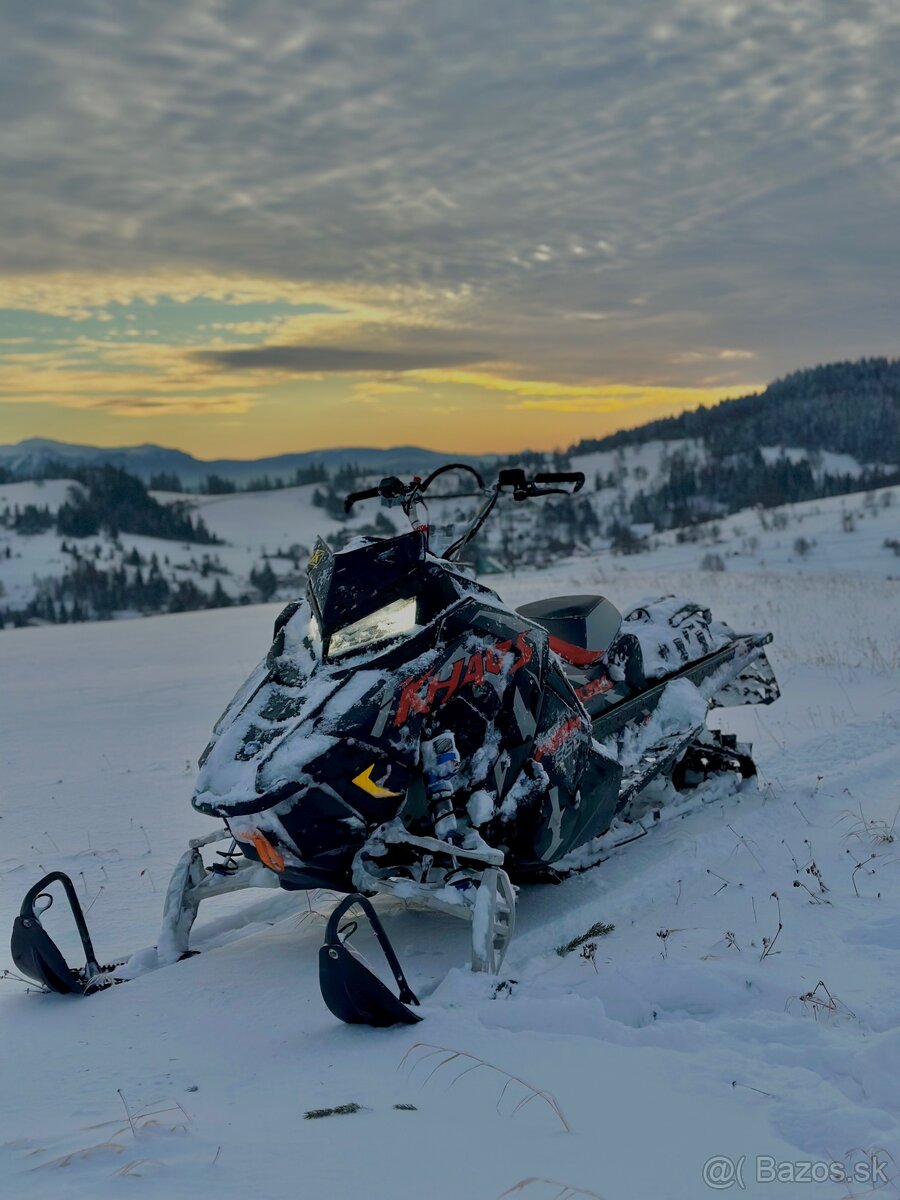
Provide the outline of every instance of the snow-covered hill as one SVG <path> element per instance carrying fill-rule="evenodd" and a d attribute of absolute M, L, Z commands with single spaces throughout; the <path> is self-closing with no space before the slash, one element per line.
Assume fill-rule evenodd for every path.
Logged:
<path fill-rule="evenodd" d="M 204 546 L 123 533 L 114 541 L 102 534 L 86 538 L 61 538 L 54 530 L 25 536 L 0 527 L 0 578 L 5 592 L 0 596 L 0 607 L 21 608 L 48 582 L 59 579 L 72 568 L 72 555 L 61 550 L 62 543 L 77 547 L 83 558 L 95 557 L 104 569 L 125 563 L 135 550 L 146 565 L 155 554 L 165 576 L 172 585 L 188 579 L 209 594 L 217 579 L 233 599 L 248 591 L 250 570 L 263 564 L 265 556 L 285 549 L 286 557 L 272 560 L 273 570 L 284 579 L 284 589 L 298 586 L 299 578 L 294 563 L 304 564 L 317 535 L 325 536 L 363 523 L 362 513 L 340 523 L 312 503 L 313 484 L 294 488 L 216 496 L 191 496 L 190 506 L 207 521 L 212 533 L 226 541 L 224 545 Z M 73 485 L 71 481 L 50 480 L 0 484 L 0 511 L 35 505 L 56 512 Z M 187 499 L 179 493 L 152 493 L 163 504 Z M 204 569 L 204 559 L 221 567 L 225 571 Z"/>
<path fill-rule="evenodd" d="M 588 525 L 582 506 L 575 528 L 564 523 L 566 501 L 545 510 L 546 500 L 517 506 L 507 501 L 480 541 L 493 568 L 505 562 L 504 547 L 550 564 L 556 556 L 549 548 L 555 539 L 573 549 L 577 561 L 601 561 L 603 571 L 654 570 L 759 570 L 818 575 L 847 572 L 885 579 L 900 575 L 900 486 L 760 510 L 744 511 L 684 530 L 654 533 L 650 527 L 633 526 L 635 555 L 611 554 L 608 532 L 614 522 L 627 521 L 627 506 L 639 490 L 651 487 L 660 479 L 673 444 L 658 442 L 574 458 L 572 465 L 586 474 L 585 502 L 596 520 Z M 0 609 L 21 609 L 73 569 L 72 546 L 106 570 L 124 565 L 131 579 L 137 569 L 135 551 L 143 573 L 154 555 L 171 588 L 188 580 L 209 596 L 218 583 L 228 598 L 257 597 L 249 576 L 267 561 L 279 579 L 278 598 L 287 598 L 302 587 L 304 564 L 316 537 L 357 529 L 386 511 L 371 503 L 359 506 L 345 522 L 312 503 L 317 484 L 286 489 L 207 496 L 152 493 L 162 503 L 186 501 L 224 545 L 199 546 L 122 533 L 114 543 L 107 536 L 63 539 L 54 531 L 25 535 L 0 525 Z M 66 499 L 70 481 L 0 483 L 0 514 L 33 505 L 55 512 Z M 680 454 L 702 456 L 702 444 L 680 443 Z M 387 511 L 396 528 L 403 528 L 403 513 L 396 509 Z M 446 517 L 448 505 L 436 504 L 432 511 L 439 520 Z"/>
<path fill-rule="evenodd" d="M 611 567 L 602 557 L 497 580 L 498 590 L 516 602 L 584 589 L 603 591 L 622 607 L 649 593 L 689 590 L 736 627 L 771 627 L 783 698 L 770 709 L 726 710 L 721 722 L 755 742 L 763 789 L 667 823 L 588 873 L 557 887 L 525 888 L 504 986 L 465 970 L 466 928 L 450 919 L 382 905 L 387 927 L 424 1006 L 421 1025 L 385 1031 L 341 1026 L 318 998 L 316 956 L 330 897 L 263 893 L 215 902 L 197 924 L 200 956 L 85 1000 L 33 995 L 14 979 L 0 981 L 0 1178 L 17 1198 L 116 1196 L 136 1187 L 147 1197 L 310 1195 L 323 1200 L 590 1196 L 698 1200 L 732 1163 L 745 1184 L 732 1192 L 755 1197 L 896 1195 L 900 1155 L 900 857 L 898 853 L 900 584 L 857 570 L 856 555 L 832 556 L 827 582 L 798 563 L 763 570 L 696 573 L 698 547 L 673 545 Z M 23 891 L 43 870 L 67 869 L 83 893 L 100 955 L 116 956 L 154 941 L 168 872 L 187 839 L 210 827 L 188 804 L 195 759 L 217 714 L 268 642 L 276 605 L 100 624 L 11 631 L 2 636 L 6 708 L 1 733 L 0 930 L 9 928 Z M 839 506 L 816 516 L 819 542 L 834 528 L 834 546 L 854 547 L 867 522 L 884 529 L 885 512 L 866 513 L 853 534 L 839 527 Z M 555 950 L 600 920 L 616 925 L 589 957 Z M 857 1184 L 785 1182 L 819 1175 L 857 1169 Z M 359 1109 L 312 1119 L 307 1114 L 346 1105 Z M 794 526 L 758 535 L 794 540 Z M 789 1164 L 772 1183 L 773 1163 Z"/>

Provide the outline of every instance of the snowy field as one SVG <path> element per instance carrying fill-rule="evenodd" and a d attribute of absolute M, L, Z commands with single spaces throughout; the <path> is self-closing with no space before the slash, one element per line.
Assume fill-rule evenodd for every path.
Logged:
<path fill-rule="evenodd" d="M 316 1197 L 322 1200 L 598 1196 L 611 1200 L 700 1200 L 733 1162 L 750 1196 L 872 1196 L 870 1184 L 834 1182 L 842 1170 L 874 1174 L 874 1195 L 897 1196 L 900 1180 L 900 827 L 900 583 L 869 578 L 635 570 L 620 572 L 606 560 L 498 581 L 498 590 L 517 603 L 549 593 L 600 589 L 621 606 L 655 592 L 695 594 L 737 628 L 772 627 L 783 699 L 769 709 L 730 710 L 723 722 L 755 743 L 763 787 L 671 820 L 583 876 L 520 894 L 518 934 L 503 970 L 508 987 L 466 971 L 467 928 L 451 918 L 381 904 L 390 935 L 424 1007 L 421 1025 L 386 1031 L 342 1026 L 318 996 L 316 957 L 329 897 L 252 892 L 206 905 L 194 934 L 200 956 L 86 999 L 36 995 L 13 977 L 0 980 L 0 1172 L 5 1194 L 18 1197 Z M 3 685 L 0 928 L 9 930 L 23 892 L 44 870 L 65 869 L 83 894 L 100 959 L 122 956 L 155 940 L 167 876 L 187 840 L 212 826 L 188 806 L 196 757 L 226 700 L 266 647 L 277 605 L 3 634 Z M 554 951 L 600 921 L 615 924 L 591 957 Z M 350 1104 L 360 1110 L 311 1120 L 305 1113 Z M 67 947 L 71 931 L 46 919 Z M 828 1165 L 832 1181 L 807 1185 Z"/>

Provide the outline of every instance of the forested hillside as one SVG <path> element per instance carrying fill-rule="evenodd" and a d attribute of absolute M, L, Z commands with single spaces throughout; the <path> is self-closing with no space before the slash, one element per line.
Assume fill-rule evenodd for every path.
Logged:
<path fill-rule="evenodd" d="M 652 440 L 704 439 L 710 456 L 716 458 L 775 445 L 851 454 L 862 463 L 900 464 L 900 359 L 875 358 L 852 362 L 841 362 L 794 372 L 770 384 L 763 393 L 722 402 L 711 408 L 704 407 L 599 439 L 582 440 L 571 452 L 577 454 L 643 443 Z"/>

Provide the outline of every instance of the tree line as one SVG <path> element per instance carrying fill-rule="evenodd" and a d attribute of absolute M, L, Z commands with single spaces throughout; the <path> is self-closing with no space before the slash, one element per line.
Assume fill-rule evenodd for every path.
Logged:
<path fill-rule="evenodd" d="M 103 532 L 114 540 L 120 532 L 205 545 L 221 544 L 221 540 L 211 533 L 201 516 L 192 516 L 188 502 L 161 503 L 152 497 L 142 481 L 120 468 L 109 465 L 76 466 L 58 463 L 51 466 L 43 477 L 71 479 L 80 486 L 71 488 L 67 499 L 53 515 L 48 508 L 31 504 L 6 510 L 0 516 L 0 522 L 19 533 L 30 534 L 44 532 L 52 528 L 62 537 L 91 537 Z"/>

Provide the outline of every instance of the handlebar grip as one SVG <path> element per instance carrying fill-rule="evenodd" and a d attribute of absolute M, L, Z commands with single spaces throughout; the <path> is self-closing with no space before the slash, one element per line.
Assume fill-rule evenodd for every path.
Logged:
<path fill-rule="evenodd" d="M 381 495 L 381 491 L 379 487 L 374 487 L 350 494 L 345 498 L 344 505 L 344 509 L 345 513 L 349 513 L 354 504 L 362 500 L 375 498 Z"/>
<path fill-rule="evenodd" d="M 536 474 L 534 478 L 534 482 L 539 484 L 562 483 L 571 483 L 575 485 L 574 491 L 580 491 L 585 482 L 585 473 L 578 471 L 573 472 L 563 472 L 541 473 Z"/>

